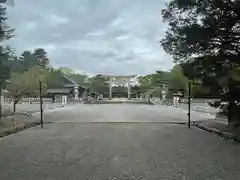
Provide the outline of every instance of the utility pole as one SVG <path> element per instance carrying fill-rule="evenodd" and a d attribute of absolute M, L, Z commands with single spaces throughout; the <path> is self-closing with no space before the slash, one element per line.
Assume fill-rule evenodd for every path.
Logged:
<path fill-rule="evenodd" d="M 43 105 L 42 92 L 42 83 L 43 82 L 39 81 L 40 93 L 40 118 L 41 128 L 43 128 Z"/>

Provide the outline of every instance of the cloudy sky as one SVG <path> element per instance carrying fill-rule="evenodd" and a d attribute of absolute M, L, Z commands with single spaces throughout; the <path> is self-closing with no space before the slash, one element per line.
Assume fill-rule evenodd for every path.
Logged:
<path fill-rule="evenodd" d="M 172 66 L 172 58 L 162 50 L 158 42 L 162 38 L 167 27 L 162 21 L 160 12 L 167 0 L 70 0 L 66 1 L 60 0 L 15 0 L 15 6 L 8 9 L 9 24 L 16 29 L 15 37 L 8 43 L 20 53 L 24 50 L 40 47 L 45 48 L 51 59 L 51 64 L 56 67 L 66 66 L 80 72 L 85 72 L 93 75 L 99 73 L 119 75 L 140 74 L 145 74 L 153 72 L 156 70 L 169 70 Z"/>

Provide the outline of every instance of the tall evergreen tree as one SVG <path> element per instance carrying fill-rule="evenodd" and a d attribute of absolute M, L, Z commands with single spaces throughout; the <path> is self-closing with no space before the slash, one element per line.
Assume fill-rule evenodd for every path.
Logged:
<path fill-rule="evenodd" d="M 7 61 L 8 61 L 8 57 L 5 48 L 1 47 L 0 48 L 0 119 L 2 119 L 2 103 L 1 105 L 2 99 L 2 90 L 6 80 L 7 79 L 9 74 L 9 69 L 10 71 Z M 1 43 L 5 40 L 10 39 L 13 35 L 13 29 L 12 29 L 7 25 L 6 8 L 6 6 L 5 8 L 1 2 L 0 5 L 0 43 Z"/>
<path fill-rule="evenodd" d="M 33 55 L 37 58 L 39 65 L 43 66 L 44 67 L 48 67 L 49 63 L 49 58 L 47 57 L 47 53 L 44 49 L 40 48 L 36 48 L 38 49 L 35 49 Z"/>

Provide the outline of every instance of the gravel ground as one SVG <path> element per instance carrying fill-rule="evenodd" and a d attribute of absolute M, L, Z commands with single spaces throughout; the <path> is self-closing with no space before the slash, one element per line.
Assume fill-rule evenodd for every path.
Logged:
<path fill-rule="evenodd" d="M 132 180 L 154 179 L 173 180 L 238 180 L 240 176 L 239 166 L 240 168 L 240 146 L 224 140 L 217 136 L 200 130 L 195 128 L 188 129 L 185 125 L 180 125 L 181 122 L 186 122 L 186 114 L 180 109 L 170 108 L 163 106 L 133 105 L 129 104 L 119 104 L 87 105 L 79 105 L 52 110 L 45 113 L 45 121 L 52 122 L 44 125 L 44 130 L 37 127 L 4 138 L 0 140 L 0 168 L 1 180 L 78 180 L 82 179 L 101 180 L 115 179 Z M 195 113 L 192 118 L 197 121 L 203 120 L 206 115 L 202 115 Z"/>
<path fill-rule="evenodd" d="M 30 103 L 24 103 L 20 104 L 17 104 L 16 107 L 16 111 L 17 113 L 32 112 L 36 112 L 40 110 L 40 104 L 38 103 L 28 104 Z M 60 103 L 44 103 L 43 106 L 44 109 L 54 108 L 63 105 Z M 13 104 L 4 104 L 5 109 L 9 109 L 12 110 L 13 108 Z"/>

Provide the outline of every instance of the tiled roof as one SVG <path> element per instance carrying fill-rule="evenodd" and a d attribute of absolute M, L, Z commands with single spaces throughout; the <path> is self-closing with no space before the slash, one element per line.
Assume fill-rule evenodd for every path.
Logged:
<path fill-rule="evenodd" d="M 124 76 L 118 75 L 120 76 L 116 75 L 109 75 L 99 74 L 95 76 L 98 77 L 102 77 L 115 78 L 134 78 L 138 75 L 124 75 L 126 76 L 122 75 Z"/>
<path fill-rule="evenodd" d="M 61 88 L 57 89 L 48 89 L 46 90 L 46 94 L 66 94 L 70 93 L 70 89 L 66 88 Z"/>

